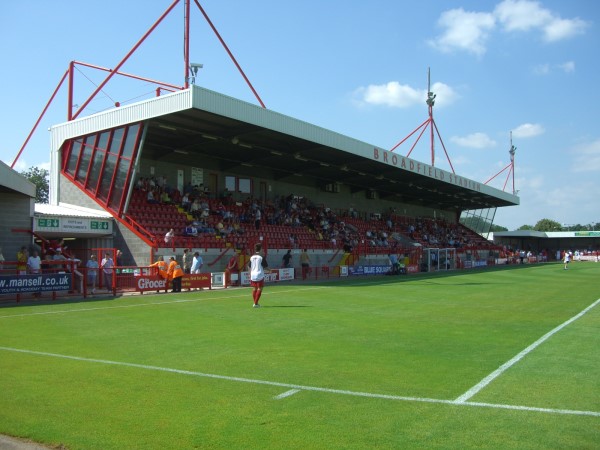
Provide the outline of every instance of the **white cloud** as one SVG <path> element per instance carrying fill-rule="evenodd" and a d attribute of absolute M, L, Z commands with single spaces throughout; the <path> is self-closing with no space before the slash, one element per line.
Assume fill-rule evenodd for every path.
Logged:
<path fill-rule="evenodd" d="M 515 129 L 511 131 L 514 138 L 528 138 L 537 136 L 543 134 L 546 130 L 539 124 L 526 123 L 519 126 Z"/>
<path fill-rule="evenodd" d="M 461 8 L 448 10 L 442 13 L 438 20 L 438 25 L 444 30 L 441 35 L 427 42 L 433 47 L 443 52 L 449 52 L 460 50 L 480 56 L 486 53 L 486 44 L 497 24 L 501 25 L 504 32 L 511 33 L 516 32 L 537 31 L 541 32 L 544 41 L 550 43 L 569 38 L 578 34 L 584 33 L 589 24 L 580 18 L 565 19 L 550 10 L 543 7 L 539 2 L 530 0 L 504 0 L 498 3 L 492 12 L 476 12 L 466 11 Z"/>
<path fill-rule="evenodd" d="M 546 63 L 547 64 L 540 64 L 534 67 L 533 70 L 534 74 L 539 75 L 546 75 L 550 73 L 550 65 Z"/>
<path fill-rule="evenodd" d="M 551 65 L 547 63 L 543 64 L 539 64 L 533 67 L 533 73 L 537 75 L 547 75 L 556 69 L 563 71 L 565 73 L 571 73 L 575 71 L 575 61 L 567 61 L 560 64 Z"/>
<path fill-rule="evenodd" d="M 407 108 L 415 105 L 424 104 L 427 98 L 427 89 L 416 89 L 410 86 L 401 84 L 396 81 L 392 81 L 385 84 L 377 85 L 371 85 L 357 89 L 354 94 L 362 104 L 381 105 L 399 108 Z M 444 106 L 452 103 L 460 97 L 451 87 L 443 83 L 437 82 L 432 85 L 431 89 L 436 95 L 435 102 L 436 106 Z"/>
<path fill-rule="evenodd" d="M 26 171 L 31 167 L 27 162 L 25 159 L 20 159 L 14 164 L 16 165 L 12 168 L 16 171 L 20 173 L 24 171 Z M 9 168 L 12 163 L 12 160 L 10 163 L 6 162 L 9 166 Z"/>
<path fill-rule="evenodd" d="M 450 138 L 450 140 L 460 146 L 464 147 L 480 149 L 494 147 L 497 143 L 484 133 L 479 132 L 468 135 L 464 137 L 454 136 Z"/>
<path fill-rule="evenodd" d="M 572 168 L 574 172 L 600 172 L 600 138 L 590 143 L 583 144 L 574 148 L 573 151 L 575 158 Z"/>
<path fill-rule="evenodd" d="M 533 28 L 539 28 L 544 26 L 553 20 L 553 15 L 549 10 L 542 8 L 538 2 L 526 0 L 504 0 L 495 7 L 494 14 L 502 25 L 505 31 L 527 31 Z"/>
<path fill-rule="evenodd" d="M 563 70 L 566 73 L 571 73 L 575 71 L 575 63 L 572 61 L 568 61 L 566 62 L 558 65 L 558 68 Z"/>
<path fill-rule="evenodd" d="M 586 22 L 578 18 L 572 19 L 566 19 L 556 18 L 543 27 L 544 39 L 547 42 L 554 42 L 572 37 L 572 36 L 584 33 L 588 25 Z"/>
<path fill-rule="evenodd" d="M 381 85 L 370 85 L 365 88 L 360 88 L 358 91 L 363 102 L 368 104 L 389 106 L 403 108 L 408 107 L 423 101 L 427 98 L 422 96 L 422 92 L 407 85 L 403 85 L 396 81 L 392 81 Z"/>
<path fill-rule="evenodd" d="M 445 29 L 442 35 L 433 40 L 429 41 L 429 44 L 443 52 L 450 52 L 454 50 L 463 50 L 474 54 L 480 56 L 484 54 L 486 50 L 485 44 L 489 36 L 489 32 L 495 27 L 495 20 L 492 14 L 488 13 L 474 12 L 469 12 L 460 8 L 443 12 L 438 21 L 438 25 Z"/>
<path fill-rule="evenodd" d="M 15 164 L 13 168 L 15 171 L 19 173 L 28 171 L 32 166 L 36 167 L 50 171 L 50 162 L 47 162 L 35 164 L 30 164 L 27 160 L 23 158 L 19 158 Z M 3 158 L 3 162 L 10 167 L 13 161 L 13 159 L 8 160 Z"/>

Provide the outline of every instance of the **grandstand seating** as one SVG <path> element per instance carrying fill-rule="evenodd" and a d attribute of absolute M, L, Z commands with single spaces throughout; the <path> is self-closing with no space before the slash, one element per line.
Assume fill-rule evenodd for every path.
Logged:
<path fill-rule="evenodd" d="M 194 219 L 180 207 L 172 204 L 148 203 L 144 191 L 136 189 L 131 197 L 128 213 L 129 217 L 154 236 L 155 245 L 159 247 L 170 247 L 164 241 L 164 236 L 172 227 L 176 233 L 175 246 L 194 248 L 249 248 L 262 237 L 269 248 L 303 248 L 339 250 L 344 247 L 343 238 L 334 243 L 328 238 L 320 236 L 316 225 L 324 208 L 314 208 L 310 213 L 311 227 L 304 224 L 296 226 L 272 223 L 272 219 L 275 215 L 275 208 L 271 206 L 266 207 L 260 229 L 256 231 L 254 221 L 238 222 L 239 226 L 237 232 L 221 235 L 217 231 L 201 232 L 196 236 L 185 236 L 184 229 Z M 346 210 L 333 215 L 336 222 L 334 226 L 342 231 L 342 236 L 351 236 L 355 248 L 358 244 L 364 250 L 380 253 L 400 250 L 404 247 L 417 244 L 423 247 L 458 248 L 490 246 L 489 242 L 479 235 L 461 224 L 453 224 L 440 220 L 410 217 L 391 214 L 387 218 L 350 216 Z M 209 228 L 215 229 L 221 218 L 220 210 L 228 210 L 236 220 L 241 217 L 251 217 L 249 206 L 238 203 L 230 204 L 225 207 L 219 200 L 207 199 L 210 211 L 207 222 Z M 382 239 L 383 233 L 387 234 L 387 239 Z"/>

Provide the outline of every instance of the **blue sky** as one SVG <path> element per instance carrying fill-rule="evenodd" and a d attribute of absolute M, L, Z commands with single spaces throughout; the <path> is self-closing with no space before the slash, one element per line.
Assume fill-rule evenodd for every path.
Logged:
<path fill-rule="evenodd" d="M 600 2 L 587 0 L 411 1 L 386 0 L 354 1 L 204 0 L 200 2 L 268 108 L 389 150 L 427 119 L 427 71 L 430 66 L 432 90 L 437 96 L 433 115 L 456 173 L 483 183 L 509 164 L 510 132 L 517 150 L 515 160 L 515 185 L 522 205 L 498 210 L 495 223 L 511 229 L 546 218 L 565 224 L 600 222 L 600 160 L 599 93 L 595 88 L 599 74 Z M 2 105 L 0 112 L 2 160 L 10 165 L 72 59 L 108 68 L 115 66 L 173 2 L 166 0 L 106 0 L 99 2 L 30 0 L 4 3 L 0 25 Z M 183 4 L 182 0 L 120 70 L 183 86 Z M 196 84 L 251 102 L 258 103 L 194 3 L 191 4 L 191 62 L 203 63 Z M 64 85 L 14 168 L 22 171 L 32 166 L 49 167 L 49 126 L 66 121 L 67 89 Z M 153 97 L 155 85 L 121 78 L 110 82 L 86 110 L 91 113 Z M 104 78 L 106 73 L 78 66 L 75 79 L 74 103 L 82 104 Z M 431 164 L 430 144 L 423 138 L 410 157 Z M 449 163 L 438 141 L 434 166 L 450 171 Z M 488 184 L 503 190 L 509 171 L 505 171 Z M 406 156 L 413 140 L 395 150 Z M 512 178 L 505 187 L 512 191 Z"/>

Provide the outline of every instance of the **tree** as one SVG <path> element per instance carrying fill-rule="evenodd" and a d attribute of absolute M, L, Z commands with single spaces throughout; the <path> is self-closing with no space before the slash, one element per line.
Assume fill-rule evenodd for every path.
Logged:
<path fill-rule="evenodd" d="M 517 231 L 524 230 L 534 230 L 534 227 L 530 225 L 524 225 L 520 226 L 517 230 Z"/>
<path fill-rule="evenodd" d="M 38 167 L 33 166 L 27 171 L 20 172 L 21 174 L 36 186 L 36 197 L 35 199 L 36 203 L 48 203 L 49 199 L 49 171 Z"/>
<path fill-rule="evenodd" d="M 494 224 L 491 227 L 490 231 L 495 232 L 509 231 L 508 230 L 508 228 L 498 225 Z"/>
<path fill-rule="evenodd" d="M 539 231 L 549 232 L 556 231 L 562 231 L 563 228 L 561 224 L 553 220 L 547 219 L 542 219 L 538 221 L 534 227 L 534 230 Z"/>

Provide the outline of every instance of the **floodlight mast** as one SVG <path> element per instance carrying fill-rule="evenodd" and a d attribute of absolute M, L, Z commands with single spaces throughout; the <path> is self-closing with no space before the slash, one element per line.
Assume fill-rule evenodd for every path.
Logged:
<path fill-rule="evenodd" d="M 154 83 L 158 85 L 156 92 L 159 97 L 161 90 L 173 91 L 189 88 L 189 75 L 191 70 L 197 70 L 200 65 L 195 68 L 190 67 L 190 53 L 189 49 L 190 41 L 190 10 L 191 0 L 184 0 L 184 87 L 152 80 L 123 72 L 120 69 L 137 50 L 146 39 L 181 0 L 173 0 L 173 2 L 160 17 L 127 54 L 115 67 L 110 69 L 72 61 L 49 100 L 13 161 L 11 168 L 14 167 L 52 102 L 66 79 L 68 79 L 67 120 L 71 121 L 76 119 L 103 88 L 115 75 L 120 75 Z M 73 99 L 73 92 L 75 80 L 74 73 L 75 64 L 79 64 L 108 72 L 107 77 L 99 84 L 94 92 L 79 106 L 75 105 Z M 266 108 L 264 103 L 212 22 L 200 4 L 198 0 L 193 0 L 245 81 L 262 107 Z M 115 102 L 115 106 L 120 106 L 120 102 Z"/>
<path fill-rule="evenodd" d="M 407 136 L 389 150 L 393 152 L 402 144 L 418 131 L 421 130 L 410 150 L 406 155 L 408 158 L 428 127 L 430 127 L 430 139 L 431 161 L 431 165 L 435 167 L 435 136 L 436 134 L 443 149 L 452 172 L 452 173 L 456 174 L 437 126 L 433 117 L 433 107 L 435 103 L 436 94 L 431 91 L 430 74 L 430 68 L 428 68 L 428 83 L 426 104 L 428 105 L 428 113 L 429 117 L 420 125 Z M 435 135 L 434 132 L 434 127 L 435 129 Z"/>
<path fill-rule="evenodd" d="M 510 147 L 509 151 L 510 157 L 510 163 L 505 167 L 485 182 L 483 183 L 486 185 L 500 174 L 508 169 L 507 177 L 503 186 L 503 192 L 506 188 L 506 186 L 512 174 L 512 191 L 513 195 L 516 195 L 518 191 L 515 190 L 515 168 L 514 163 L 515 155 L 517 147 L 513 145 L 512 140 L 512 130 L 510 133 Z"/>
<path fill-rule="evenodd" d="M 430 121 L 433 122 L 433 108 L 435 101 L 436 95 L 431 91 L 430 74 L 430 68 L 428 68 L 428 81 L 427 98 L 426 102 L 428 106 L 429 118 Z M 435 164 L 435 159 L 434 140 L 433 127 L 430 126 L 430 136 L 431 152 L 431 156 L 432 166 L 436 165 Z"/>

